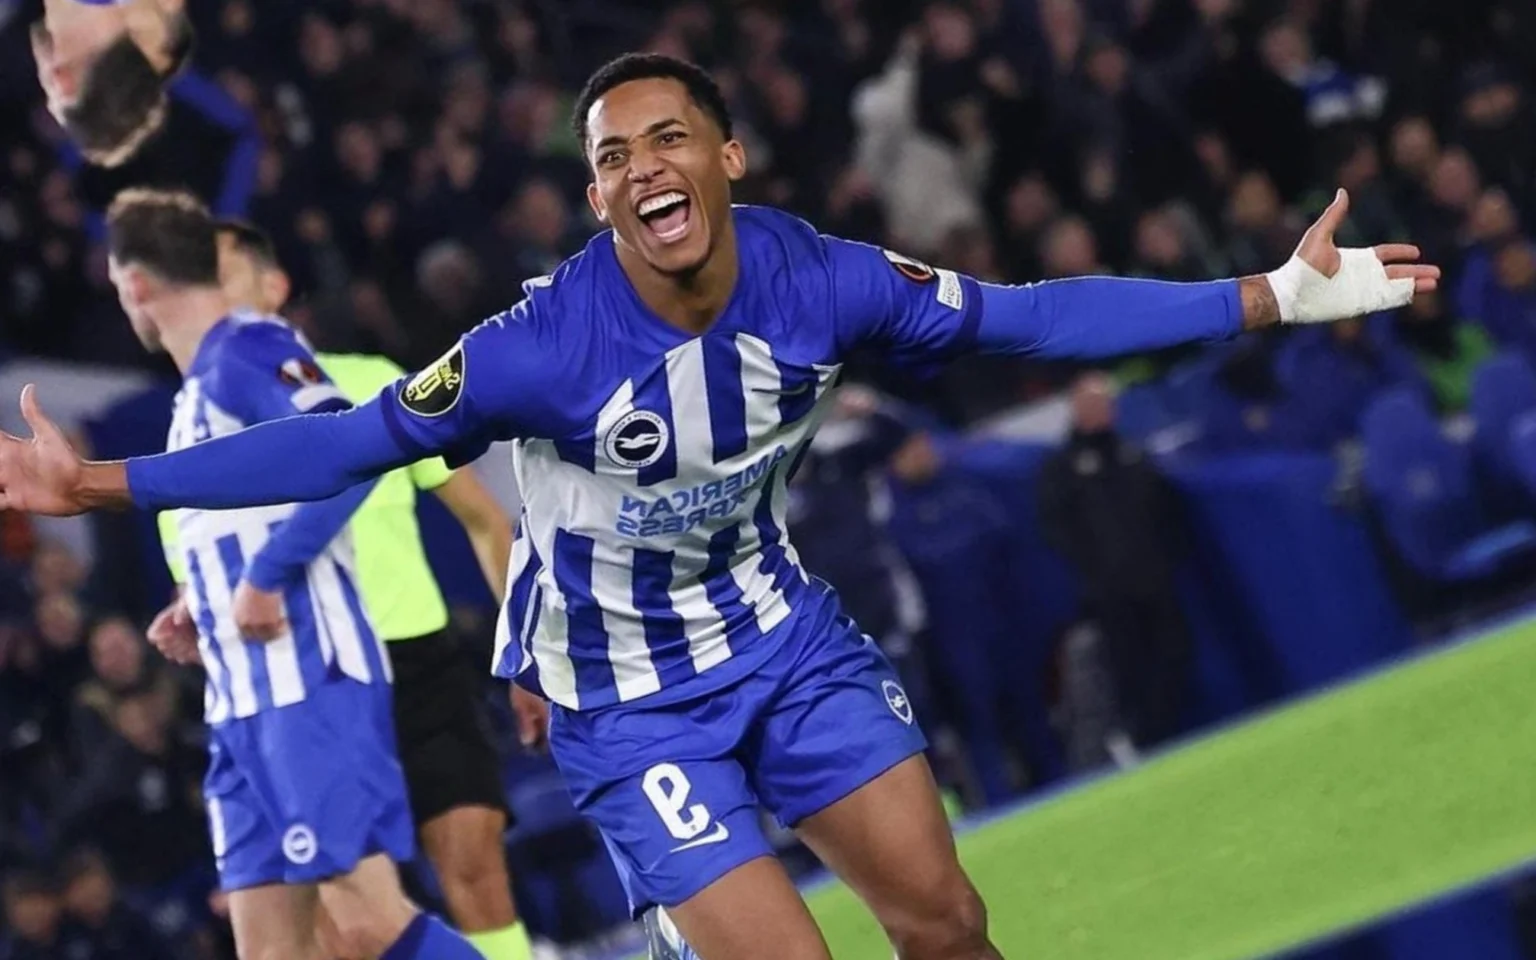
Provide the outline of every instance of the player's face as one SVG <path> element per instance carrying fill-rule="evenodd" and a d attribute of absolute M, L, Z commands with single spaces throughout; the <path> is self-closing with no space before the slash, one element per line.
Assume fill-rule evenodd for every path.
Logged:
<path fill-rule="evenodd" d="M 588 190 L 589 203 L 600 220 L 612 225 L 622 245 L 639 254 L 654 270 L 671 275 L 692 273 L 702 267 L 730 225 L 730 183 L 745 175 L 745 154 L 739 141 L 725 141 L 717 124 L 695 104 L 682 82 L 659 78 L 623 83 L 597 100 L 588 116 L 588 155 L 595 177 Z"/>
<path fill-rule="evenodd" d="M 45 93 L 49 110 L 57 118 L 78 99 L 87 70 L 99 55 L 126 32 L 126 26 L 120 11 L 114 7 L 50 0 L 45 6 L 45 18 L 32 26 L 31 41 L 40 84 Z"/>
<path fill-rule="evenodd" d="M 64 110 L 76 102 L 90 66 L 104 50 L 126 34 L 158 70 L 168 69 L 170 62 L 166 54 L 175 19 L 184 10 L 184 0 L 130 0 L 110 5 L 83 3 L 78 0 L 45 0 L 45 18 L 32 26 L 31 40 L 40 83 L 45 93 L 49 110 L 56 118 L 61 118 Z"/>
<path fill-rule="evenodd" d="M 289 280 L 283 271 L 269 267 L 239 247 L 232 234 L 222 233 L 218 236 L 219 256 L 219 276 L 221 290 L 231 305 L 271 314 L 278 313 L 286 302 L 289 289 Z"/>
<path fill-rule="evenodd" d="M 130 320 L 131 328 L 145 349 L 153 353 L 160 352 L 163 348 L 159 330 L 142 305 L 147 293 L 148 280 L 141 271 L 118 263 L 114 258 L 109 257 L 108 265 L 109 277 L 117 291 L 120 305 Z"/>

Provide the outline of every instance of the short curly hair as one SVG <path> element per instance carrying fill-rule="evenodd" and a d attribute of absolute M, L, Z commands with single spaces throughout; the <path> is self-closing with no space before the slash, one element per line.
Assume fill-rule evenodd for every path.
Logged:
<path fill-rule="evenodd" d="M 218 236 L 226 234 L 233 239 L 236 248 L 250 256 L 265 268 L 278 268 L 279 263 L 274 242 L 268 233 L 248 221 L 238 218 L 223 218 L 214 222 Z"/>
<path fill-rule="evenodd" d="M 204 204 L 188 191 L 131 188 L 118 193 L 107 213 L 108 247 L 111 257 L 120 264 L 140 266 L 169 283 L 188 286 L 216 286 L 219 280 L 217 232 L 215 221 Z"/>
<path fill-rule="evenodd" d="M 572 128 L 584 148 L 588 137 L 587 119 L 595 102 L 611 90 L 625 83 L 646 79 L 672 79 L 682 83 L 695 103 L 714 120 L 727 141 L 733 138 L 733 120 L 722 91 L 707 71 L 693 63 L 666 55 L 649 53 L 628 53 L 608 62 L 590 76 L 577 98 L 573 109 Z"/>

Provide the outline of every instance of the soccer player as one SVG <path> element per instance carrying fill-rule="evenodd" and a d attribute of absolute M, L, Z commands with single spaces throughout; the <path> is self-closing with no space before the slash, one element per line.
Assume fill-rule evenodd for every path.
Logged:
<path fill-rule="evenodd" d="M 441 360 L 345 413 L 289 417 L 168 454 L 114 462 L 82 462 L 25 388 L 21 401 L 33 438 L 0 437 L 0 505 L 50 515 L 126 506 L 216 509 L 328 497 L 387 470 L 437 452 L 464 463 L 497 439 L 512 439 L 524 507 L 494 669 L 517 677 L 532 659 L 552 707 L 551 746 L 579 808 L 602 830 L 637 913 L 659 903 L 704 960 L 823 960 L 827 945 L 755 819 L 760 804 L 791 827 L 870 907 L 903 958 L 993 958 L 982 900 L 963 872 L 909 703 L 889 663 L 844 615 L 831 589 L 805 573 L 784 533 L 785 482 L 826 409 L 846 355 L 862 345 L 917 367 L 971 350 L 1085 358 L 1143 351 L 1282 322 L 1327 321 L 1402 305 L 1439 278 L 1406 244 L 1340 251 L 1331 238 L 1347 212 L 1342 192 L 1287 263 L 1269 275 L 1195 284 L 1096 278 L 1021 286 L 989 285 L 870 246 L 828 237 L 779 210 L 731 205 L 731 183 L 746 174 L 746 158 L 719 90 L 697 66 L 656 55 L 627 55 L 599 69 L 578 98 L 575 120 L 593 176 L 587 193 L 595 215 L 612 226 L 549 277 L 526 283 L 524 300 L 465 335 Z"/>
<path fill-rule="evenodd" d="M 451 918 L 488 960 L 527 960 L 531 952 L 527 933 L 516 917 L 502 839 L 508 821 L 498 758 L 479 707 L 480 677 L 447 633 L 448 611 L 425 554 L 415 512 L 417 490 L 434 493 L 463 525 L 494 597 L 503 597 L 513 530 L 505 513 L 469 468 L 449 471 L 440 458 L 429 458 L 385 475 L 348 523 L 357 557 L 358 585 L 371 624 L 385 641 L 394 672 L 394 714 L 400 756 L 419 839 L 438 876 Z M 292 285 L 268 236 L 250 223 L 218 221 L 221 285 L 231 306 L 275 317 L 287 302 Z M 351 402 L 364 402 L 405 373 L 381 356 L 317 353 L 315 360 Z M 548 712 L 543 700 L 515 685 L 512 696 L 525 743 L 541 742 Z M 281 618 L 281 595 L 260 590 L 259 629 L 271 632 Z M 163 540 L 175 540 L 171 512 L 160 514 Z"/>
<path fill-rule="evenodd" d="M 187 611 L 197 628 L 197 647 L 168 651 L 176 660 L 201 660 L 207 672 L 206 715 L 210 728 L 210 761 L 204 787 L 217 863 L 241 960 L 350 956 L 468 960 L 479 956 L 467 941 L 408 902 L 393 864 L 413 855 L 413 830 L 390 709 L 390 664 L 363 610 L 350 541 L 335 534 L 377 484 L 372 479 L 313 503 L 222 511 L 176 510 L 178 548 L 188 580 Z M 205 208 L 186 194 L 131 189 L 118 196 L 108 213 L 110 274 L 133 328 L 147 348 L 167 351 L 186 379 L 177 399 L 167 447 L 180 450 L 261 421 L 351 406 L 290 327 L 276 317 L 232 310 L 220 287 L 215 224 Z M 248 615 L 273 591 L 280 597 L 276 623 Z M 302 465 L 297 461 L 262 463 L 262 472 L 287 472 Z M 328 936 L 322 947 L 315 932 L 323 919 Z"/>
<path fill-rule="evenodd" d="M 165 87 L 188 62 L 194 35 L 182 0 L 44 0 L 44 18 L 32 26 L 31 38 L 34 58 L 50 114 L 57 120 L 88 161 L 99 166 L 114 167 L 126 162 L 163 123 L 168 107 Z"/>

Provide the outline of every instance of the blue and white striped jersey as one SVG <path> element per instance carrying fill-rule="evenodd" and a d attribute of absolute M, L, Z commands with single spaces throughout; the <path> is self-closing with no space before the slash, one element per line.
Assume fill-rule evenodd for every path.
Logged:
<path fill-rule="evenodd" d="M 187 599 L 198 629 L 200 651 L 206 672 L 205 717 L 213 725 L 302 701 L 320 685 L 345 676 L 368 684 L 391 681 L 388 660 L 365 615 L 357 590 L 350 536 L 343 531 L 309 566 L 305 578 L 284 588 L 288 633 L 268 643 L 247 642 L 239 636 L 231 615 L 232 597 L 248 561 L 260 551 L 273 529 L 295 512 L 295 504 L 227 510 L 176 509 L 177 547 L 187 574 Z M 351 405 L 316 365 L 302 338 L 280 318 L 238 312 L 222 320 L 204 337 L 176 399 L 167 449 L 177 450 L 263 422 L 303 413 L 343 409 Z M 302 469 L 302 464 L 273 463 L 272 470 Z"/>
<path fill-rule="evenodd" d="M 514 465 L 525 509 L 498 635 L 496 673 L 515 677 L 532 657 L 545 695 L 570 709 L 588 709 L 655 695 L 678 700 L 725 685 L 768 657 L 778 631 L 834 602 L 829 589 L 806 575 L 785 533 L 786 482 L 825 411 L 846 353 L 864 344 L 909 361 L 941 361 L 971 341 L 981 310 L 975 281 L 865 245 L 819 235 L 803 221 L 769 208 L 736 207 L 740 276 L 727 310 L 705 334 L 694 337 L 662 321 L 643 304 L 617 262 L 612 233 L 601 234 L 551 276 L 527 283 L 525 300 L 475 329 L 438 362 L 398 384 L 382 403 L 390 430 L 405 451 L 450 450 L 466 461 L 495 440 L 516 439 Z"/>

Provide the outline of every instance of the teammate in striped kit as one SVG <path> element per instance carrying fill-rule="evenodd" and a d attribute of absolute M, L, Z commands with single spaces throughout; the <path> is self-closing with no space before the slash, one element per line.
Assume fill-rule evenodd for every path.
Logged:
<path fill-rule="evenodd" d="M 449 612 L 429 564 L 416 516 L 418 492 L 432 491 L 462 525 L 493 594 L 499 597 L 506 585 L 512 532 L 508 517 L 469 467 L 450 472 L 438 457 L 384 475 L 348 522 L 357 556 L 357 583 L 374 629 L 385 642 L 394 676 L 392 692 L 398 751 L 421 847 L 436 873 L 447 913 L 487 960 L 528 960 L 532 949 L 525 928 L 517 918 L 502 840 L 509 821 L 498 756 L 479 703 L 482 679 L 448 630 Z M 277 260 L 272 240 L 256 227 L 240 221 L 218 221 L 221 285 L 230 304 L 277 316 L 288 300 L 292 282 Z M 383 356 L 316 353 L 315 362 L 351 402 L 365 401 L 405 373 Z M 547 726 L 547 705 L 533 694 L 513 684 L 512 703 L 524 744 L 539 745 Z M 289 558 L 291 564 L 307 563 L 329 538 L 323 530 L 304 554 Z M 278 607 L 259 617 L 264 625 L 280 618 L 280 599 L 269 593 L 268 606 Z M 168 513 L 162 513 L 162 538 L 168 544 L 174 539 Z"/>
<path fill-rule="evenodd" d="M 127 161 L 161 127 L 169 107 L 165 89 L 188 62 L 193 42 L 193 30 L 184 8 L 185 0 L 44 0 L 44 17 L 31 27 L 32 52 L 49 111 L 90 163 L 113 168 Z"/>
<path fill-rule="evenodd" d="M 1100 278 L 1016 287 L 985 284 L 869 246 L 826 237 L 784 212 L 730 205 L 730 185 L 747 167 L 720 92 L 699 68 L 665 56 L 625 56 L 598 71 L 578 101 L 577 124 L 594 175 L 588 199 L 607 230 L 550 277 L 527 283 L 525 300 L 472 331 L 440 361 L 347 413 L 292 417 L 166 455 L 113 463 L 82 462 L 25 390 L 21 399 L 34 439 L 0 438 L 0 504 L 50 515 L 121 506 L 222 508 L 320 498 L 432 452 L 465 462 L 499 439 L 512 439 L 525 508 L 494 669 L 542 689 L 555 704 L 550 742 L 579 807 L 602 829 L 637 912 L 659 904 L 705 960 L 822 960 L 829 951 L 761 831 L 754 811 L 762 804 L 788 825 L 869 904 L 903 958 L 995 958 L 980 898 L 962 871 L 909 701 L 879 650 L 841 613 L 833 591 L 805 573 L 784 533 L 785 482 L 824 412 L 844 358 L 857 347 L 876 347 L 897 361 L 922 366 L 969 350 L 1083 358 L 1135 352 L 1277 322 L 1325 321 L 1404 304 L 1439 278 L 1411 246 L 1339 251 L 1331 238 L 1346 209 L 1341 195 L 1286 265 L 1269 275 L 1194 285 Z M 303 463 L 303 469 L 263 471 L 269 463 Z"/>
<path fill-rule="evenodd" d="M 376 484 L 371 479 L 324 501 L 233 510 L 179 509 L 174 516 L 187 608 L 196 629 L 195 648 L 170 649 L 175 659 L 200 661 L 207 672 L 205 717 L 210 729 L 210 760 L 204 788 L 217 864 L 242 959 L 345 955 L 472 958 L 480 956 L 465 940 L 415 911 L 402 894 L 393 863 L 414 856 L 413 823 L 395 745 L 388 656 L 364 613 L 349 536 L 336 534 Z M 215 224 L 206 210 L 186 195 L 135 190 L 121 194 L 108 213 L 112 278 L 136 332 L 147 347 L 168 352 L 186 378 L 176 401 L 167 449 L 180 451 L 258 423 L 300 413 L 346 410 L 351 405 L 320 369 L 300 337 L 278 317 L 231 310 L 220 288 Z M 259 590 L 281 595 L 283 616 L 263 637 L 243 632 L 241 610 Z M 333 944 L 316 943 L 317 913 L 321 907 Z M 314 558 L 292 570 L 279 559 L 294 554 Z M 291 464 L 266 464 L 263 469 L 290 469 Z"/>

